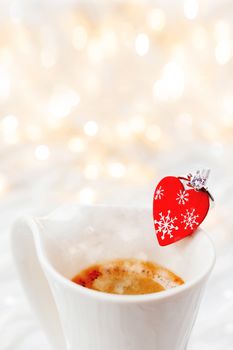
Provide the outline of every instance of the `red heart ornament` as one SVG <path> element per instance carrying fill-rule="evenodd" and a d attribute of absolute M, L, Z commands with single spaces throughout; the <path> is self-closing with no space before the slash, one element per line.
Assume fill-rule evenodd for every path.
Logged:
<path fill-rule="evenodd" d="M 186 189 L 181 181 L 177 177 L 169 176 L 162 179 L 157 186 L 154 193 L 153 206 L 153 214 L 155 230 L 159 244 L 162 246 L 168 245 L 186 237 L 195 231 L 207 215 L 209 208 L 209 195 L 203 191 L 198 191 L 194 188 Z"/>

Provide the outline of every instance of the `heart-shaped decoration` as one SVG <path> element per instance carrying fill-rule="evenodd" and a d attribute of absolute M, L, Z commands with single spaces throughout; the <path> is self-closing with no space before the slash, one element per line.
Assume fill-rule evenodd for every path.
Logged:
<path fill-rule="evenodd" d="M 180 179 L 172 176 L 169 176 L 162 179 L 157 186 L 154 193 L 153 206 L 153 214 L 155 230 L 159 244 L 162 246 L 168 245 L 186 237 L 194 232 L 202 222 L 208 213 L 209 207 L 209 196 L 207 192 L 203 191 L 199 191 L 193 188 L 186 189 Z"/>

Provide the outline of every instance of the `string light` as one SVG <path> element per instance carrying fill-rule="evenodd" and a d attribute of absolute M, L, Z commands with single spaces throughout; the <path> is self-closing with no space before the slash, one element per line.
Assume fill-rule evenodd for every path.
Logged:
<path fill-rule="evenodd" d="M 225 64 L 231 59 L 232 55 L 232 44 L 230 34 L 230 29 L 228 23 L 224 21 L 217 21 L 214 28 L 214 33 L 217 43 L 216 47 L 215 48 L 215 54 L 216 60 L 220 65 L 224 65 Z"/>
<path fill-rule="evenodd" d="M 76 153 L 80 153 L 85 151 L 86 149 L 86 144 L 85 140 L 79 137 L 72 137 L 68 142 L 68 148 L 71 152 Z"/>
<path fill-rule="evenodd" d="M 17 117 L 13 115 L 8 115 L 6 116 L 2 119 L 2 125 L 4 132 L 9 133 L 13 131 L 11 130 L 15 131 L 18 127 L 18 123 L 19 125 Z"/>
<path fill-rule="evenodd" d="M 50 151 L 47 145 L 40 145 L 36 147 L 35 152 L 35 156 L 37 160 L 46 160 L 48 159 L 50 155 Z"/>
<path fill-rule="evenodd" d="M 223 108 L 226 113 L 233 119 L 233 96 L 225 96 L 223 99 Z"/>
<path fill-rule="evenodd" d="M 104 59 L 110 57 L 115 54 L 115 53 L 117 49 L 117 38 L 115 33 L 109 29 L 104 28 L 100 36 L 93 39 L 89 42 L 87 50 L 87 53 L 90 63 L 95 64 L 101 63 Z"/>
<path fill-rule="evenodd" d="M 220 65 L 224 65 L 225 64 L 231 59 L 232 53 L 232 44 L 230 40 L 221 40 L 217 45 L 215 49 L 215 56 L 217 61 Z"/>
<path fill-rule="evenodd" d="M 75 48 L 75 49 L 79 50 L 83 50 L 87 44 L 88 36 L 86 29 L 82 26 L 81 27 L 80 25 L 75 27 L 72 33 L 72 43 Z"/>
<path fill-rule="evenodd" d="M 6 115 L 2 120 L 1 124 L 2 128 L 3 138 L 4 142 L 8 144 L 14 144 L 18 142 L 19 138 L 18 131 L 18 127 L 19 123 L 17 117 L 13 115 Z"/>
<path fill-rule="evenodd" d="M 52 96 L 50 101 L 49 104 L 48 110 L 52 118 L 49 120 L 52 122 L 57 119 L 63 118 L 70 114 L 71 111 L 73 107 L 75 107 L 79 104 L 80 100 L 80 98 L 76 91 L 72 90 L 64 90 L 66 91 L 61 91 L 55 92 Z"/>
<path fill-rule="evenodd" d="M 140 56 L 144 56 L 148 53 L 150 45 L 150 42 L 148 36 L 144 33 L 140 33 L 136 38 L 135 42 L 135 46 L 137 54 Z"/>
<path fill-rule="evenodd" d="M 221 116 L 221 121 L 224 126 L 228 128 L 229 128 L 233 127 L 233 116 L 228 114 L 229 115 L 225 115 Z"/>
<path fill-rule="evenodd" d="M 162 74 L 162 78 L 156 81 L 155 82 L 153 88 L 153 93 L 154 97 L 160 99 L 158 100 L 164 101 L 176 99 L 182 96 L 184 88 L 184 74 L 183 70 L 177 63 L 173 62 L 170 62 L 164 66 Z"/>
<path fill-rule="evenodd" d="M 108 57 L 110 57 L 116 53 L 118 45 L 117 42 L 117 38 L 115 32 L 107 28 L 104 28 L 104 29 L 101 36 L 100 43 L 101 46 L 105 56 Z"/>
<path fill-rule="evenodd" d="M 153 9 L 153 10 L 149 12 L 148 17 L 148 23 L 151 28 L 152 29 L 156 31 L 160 31 L 164 29 L 166 22 L 166 16 L 163 10 L 159 9 Z"/>
<path fill-rule="evenodd" d="M 127 122 L 121 121 L 122 122 L 118 122 L 116 128 L 118 136 L 120 136 L 120 137 L 125 139 L 129 139 L 129 138 L 131 135 L 131 130 Z"/>
<path fill-rule="evenodd" d="M 89 121 L 85 123 L 84 127 L 84 131 L 86 135 L 91 136 L 95 136 L 97 133 L 99 129 L 98 124 L 94 121 Z"/>
<path fill-rule="evenodd" d="M 145 129 L 146 125 L 145 120 L 142 116 L 138 115 L 134 116 L 136 117 L 131 118 L 129 124 L 130 122 L 130 129 L 135 133 L 142 133 Z"/>
<path fill-rule="evenodd" d="M 113 162 L 111 163 L 110 163 L 108 167 L 109 173 L 112 177 L 119 178 L 123 177 L 125 175 L 126 171 L 125 165 L 119 162 Z"/>
<path fill-rule="evenodd" d="M 97 64 L 101 62 L 104 58 L 104 51 L 102 45 L 101 47 L 101 42 L 95 39 L 91 40 L 88 46 L 87 51 L 88 58 L 91 64 Z"/>
<path fill-rule="evenodd" d="M 226 21 L 220 20 L 218 20 L 214 25 L 214 35 L 217 42 L 224 40 L 229 40 L 230 38 L 230 29 L 229 25 Z"/>
<path fill-rule="evenodd" d="M 184 14 L 186 18 L 192 20 L 196 18 L 198 14 L 199 9 L 199 5 L 197 0 L 184 0 Z"/>
<path fill-rule="evenodd" d="M 100 171 L 100 169 L 99 164 L 94 163 L 90 163 L 89 165 L 88 163 L 84 169 L 84 174 L 88 179 L 93 180 L 97 178 L 98 178 Z"/>

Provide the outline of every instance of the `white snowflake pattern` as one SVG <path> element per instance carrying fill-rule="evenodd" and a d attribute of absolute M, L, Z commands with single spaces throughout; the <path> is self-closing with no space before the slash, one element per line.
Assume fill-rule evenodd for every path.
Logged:
<path fill-rule="evenodd" d="M 160 218 L 159 222 L 158 220 L 154 220 L 155 225 L 157 225 L 156 230 L 156 234 L 160 232 L 162 232 L 161 240 L 162 238 L 162 241 L 165 237 L 165 235 L 169 235 L 171 239 L 173 236 L 173 234 L 172 234 L 174 230 L 178 230 L 178 226 L 175 226 L 174 223 L 177 219 L 176 217 L 172 218 L 170 216 L 171 211 L 169 210 L 168 209 L 166 217 L 161 211 L 159 214 Z"/>
<path fill-rule="evenodd" d="M 180 222 L 185 224 L 185 231 L 189 226 L 192 230 L 194 225 L 198 225 L 199 223 L 195 220 L 200 216 L 198 215 L 193 214 L 195 213 L 195 208 L 193 208 L 190 212 L 187 208 L 186 210 L 186 214 L 181 214 L 182 217 L 183 215 L 183 221 Z"/>
<path fill-rule="evenodd" d="M 161 197 L 164 196 L 164 190 L 160 185 L 159 188 L 156 190 L 155 195 L 155 200 L 163 198 Z"/>
<path fill-rule="evenodd" d="M 176 199 L 178 202 L 178 204 L 183 204 L 181 205 L 187 204 L 185 203 L 189 201 L 188 196 L 189 198 L 189 193 L 188 193 L 184 190 L 185 191 L 180 190 L 177 194 L 177 198 Z"/>

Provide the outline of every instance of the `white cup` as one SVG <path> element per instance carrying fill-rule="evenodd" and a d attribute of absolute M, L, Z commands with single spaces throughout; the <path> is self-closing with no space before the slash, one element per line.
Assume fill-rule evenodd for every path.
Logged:
<path fill-rule="evenodd" d="M 15 261 L 28 297 L 43 326 L 48 337 L 55 350 L 185 350 L 195 321 L 204 287 L 215 262 L 215 252 L 212 242 L 202 230 L 174 244 L 164 247 L 159 246 L 155 235 L 151 210 L 139 208 L 96 206 L 73 206 L 62 207 L 44 218 L 23 218 L 16 222 L 12 231 L 12 247 Z M 103 259 L 128 258 L 132 257 L 156 262 L 171 270 L 185 280 L 185 284 L 162 292 L 143 295 L 114 295 L 87 289 L 70 281 L 80 270 Z"/>

